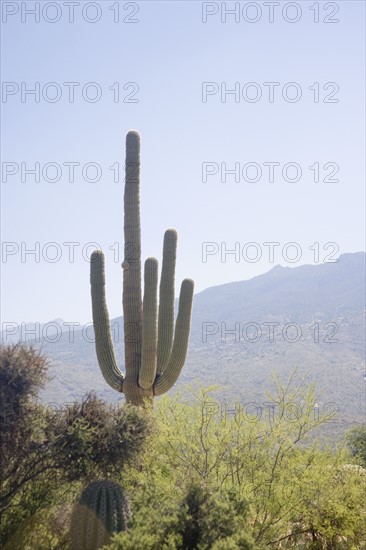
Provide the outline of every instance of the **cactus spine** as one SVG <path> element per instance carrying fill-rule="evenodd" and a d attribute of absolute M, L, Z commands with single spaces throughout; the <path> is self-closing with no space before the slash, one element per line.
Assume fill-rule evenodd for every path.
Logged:
<path fill-rule="evenodd" d="M 127 402 L 137 405 L 142 405 L 146 399 L 151 400 L 153 396 L 163 394 L 174 385 L 183 367 L 186 356 L 189 336 L 194 284 L 191 279 L 185 279 L 182 283 L 180 292 L 178 314 L 174 331 L 174 283 L 177 241 L 177 232 L 173 229 L 168 229 L 164 236 L 162 269 L 159 290 L 159 306 L 157 301 L 158 279 L 158 261 L 154 258 L 147 258 L 144 267 L 144 294 L 142 302 L 141 289 L 141 239 L 140 216 L 140 136 L 136 131 L 129 131 L 126 138 L 126 174 L 124 198 L 124 260 L 122 264 L 123 272 L 123 303 L 125 346 L 125 377 L 121 372 L 116 361 L 110 331 L 110 322 L 105 296 L 105 269 L 104 254 L 100 251 L 95 251 L 91 258 L 91 293 L 97 357 L 103 376 L 110 386 L 125 394 Z"/>
<path fill-rule="evenodd" d="M 83 491 L 79 500 L 74 507 L 71 519 L 70 536 L 72 550 L 95 550 L 111 543 L 111 538 L 114 534 L 122 531 L 126 529 L 126 524 L 129 517 L 129 510 L 127 501 L 122 488 L 117 484 L 109 480 L 101 480 L 90 483 Z"/>

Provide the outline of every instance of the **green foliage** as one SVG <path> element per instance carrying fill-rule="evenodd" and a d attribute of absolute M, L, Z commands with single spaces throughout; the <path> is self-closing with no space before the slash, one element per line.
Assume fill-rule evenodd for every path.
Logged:
<path fill-rule="evenodd" d="M 80 483 L 91 480 L 97 476 L 111 476 L 115 471 L 119 475 L 124 467 L 140 452 L 151 429 L 150 411 L 131 406 L 110 407 L 90 393 L 82 401 L 58 410 L 49 409 L 35 401 L 37 393 L 45 381 L 48 365 L 46 359 L 27 346 L 0 346 L 0 394 L 3 405 L 1 423 L 1 456 L 2 466 L 0 474 L 0 511 L 2 518 L 0 530 L 0 545 L 10 549 L 25 547 L 31 541 L 31 547 L 39 549 L 52 548 L 63 540 L 67 521 L 58 521 L 61 513 L 80 492 Z M 60 532 L 57 536 L 51 528 L 52 524 Z"/>
<path fill-rule="evenodd" d="M 204 485 L 193 484 L 188 488 L 188 492 L 183 500 L 179 516 L 177 530 L 182 538 L 182 549 L 187 550 L 202 549 L 221 548 L 223 543 L 235 548 L 252 549 L 253 545 L 250 537 L 245 535 L 245 524 L 248 508 L 245 501 L 235 502 L 235 496 L 230 493 L 226 497 L 211 493 Z"/>
<path fill-rule="evenodd" d="M 110 548 L 114 550 L 158 550 L 162 548 L 169 550 L 204 550 L 226 548 L 230 550 L 250 550 L 254 548 L 253 541 L 246 526 L 247 506 L 244 501 L 236 501 L 234 495 L 217 492 L 213 493 L 206 486 L 195 484 L 187 485 L 186 489 L 174 499 L 161 500 L 159 508 L 152 494 L 146 501 L 150 504 L 141 504 L 136 506 L 134 516 L 129 530 L 115 537 L 113 543 Z"/>
<path fill-rule="evenodd" d="M 1 494 L 1 513 L 0 544 L 6 549 L 69 550 L 68 533 L 73 505 L 86 481 L 102 477 L 113 479 L 125 487 L 131 501 L 132 516 L 127 529 L 114 536 L 108 548 L 115 550 L 225 550 L 278 548 L 366 550 L 365 470 L 362 466 L 362 432 L 352 433 L 350 451 L 345 447 L 327 448 L 315 435 L 332 420 L 332 414 L 314 415 L 315 389 L 292 377 L 284 384 L 277 378 L 275 391 L 266 398 L 272 405 L 260 412 L 236 403 L 223 403 L 214 398 L 214 389 L 188 390 L 188 394 L 159 399 L 154 412 L 129 405 L 118 409 L 108 406 L 91 394 L 78 403 L 58 411 L 51 411 L 34 401 L 46 373 L 46 362 L 32 350 L 16 346 L 0 349 L 0 392 L 8 404 L 3 410 L 3 419 L 13 418 L 2 427 L 4 446 Z"/>
<path fill-rule="evenodd" d="M 10 411 L 15 415 L 20 413 L 20 409 L 33 398 L 37 396 L 39 389 L 43 387 L 45 383 L 48 364 L 46 358 L 40 355 L 40 353 L 32 348 L 17 344 L 13 345 L 1 346 L 0 363 L 0 392 L 2 407 L 6 404 L 12 405 Z"/>
<path fill-rule="evenodd" d="M 71 550 L 95 550 L 104 546 L 110 543 L 112 535 L 125 530 L 129 516 L 129 506 L 123 490 L 121 486 L 109 480 L 99 480 L 91 483 L 84 489 L 79 500 L 74 506 L 71 522 L 70 534 L 71 546 Z"/>
<path fill-rule="evenodd" d="M 39 409 L 34 400 L 38 392 L 45 384 L 48 365 L 46 359 L 33 349 L 18 345 L 0 346 L 0 431 L 2 483 L 8 476 L 9 470 L 16 468 L 14 457 L 18 452 L 23 458 L 27 454 L 31 445 L 39 440 L 39 430 L 42 425 L 41 420 L 37 421 L 37 416 Z"/>
<path fill-rule="evenodd" d="M 18 345 L 11 346 L 0 346 L 0 383 L 1 417 L 0 429 L 1 443 L 0 494 L 0 513 L 2 517 L 0 532 L 0 544 L 4 543 L 14 530 L 16 524 L 27 519 L 28 515 L 34 515 L 40 506 L 40 499 L 47 500 L 49 479 L 45 480 L 43 488 L 34 486 L 35 491 L 33 495 L 27 494 L 26 498 L 19 504 L 19 499 L 25 486 L 33 484 L 36 478 L 44 473 L 47 454 L 43 444 L 43 431 L 45 420 L 42 408 L 34 400 L 37 392 L 45 383 L 48 364 L 46 359 L 33 349 Z M 50 478 L 53 478 L 53 472 L 50 472 Z M 23 507 L 23 501 L 28 510 Z"/>
<path fill-rule="evenodd" d="M 97 477 L 112 476 L 116 474 L 141 451 L 147 436 L 152 427 L 150 414 L 148 410 L 140 410 L 133 405 L 109 406 L 90 392 L 80 403 L 76 403 L 64 409 L 63 414 L 56 413 L 51 415 L 48 430 L 53 439 L 52 450 L 54 461 L 63 469 L 67 480 L 83 479 L 90 480 Z"/>
<path fill-rule="evenodd" d="M 139 467 L 129 481 L 134 489 L 133 506 L 134 517 L 130 531 L 116 537 L 114 549 L 135 548 L 190 548 L 188 541 L 196 548 L 246 548 L 253 540 L 256 550 L 263 547 L 342 548 L 361 548 L 366 539 L 365 518 L 364 470 L 347 465 L 353 460 L 345 448 L 329 449 L 314 439 L 314 433 L 331 419 L 331 415 L 314 415 L 315 395 L 314 388 L 291 379 L 284 385 L 277 379 L 276 391 L 267 397 L 274 406 L 274 413 L 254 416 L 232 403 L 223 404 L 214 399 L 210 390 L 203 390 L 185 400 L 182 395 L 160 399 L 155 411 L 158 432 L 150 442 L 149 453 L 140 458 Z M 221 514 L 226 518 L 227 526 L 219 522 Z M 223 538 L 218 543 L 212 540 L 218 536 Z"/>
<path fill-rule="evenodd" d="M 366 424 L 350 429 L 347 433 L 346 436 L 347 443 L 353 456 L 359 461 L 362 466 L 366 468 Z"/>

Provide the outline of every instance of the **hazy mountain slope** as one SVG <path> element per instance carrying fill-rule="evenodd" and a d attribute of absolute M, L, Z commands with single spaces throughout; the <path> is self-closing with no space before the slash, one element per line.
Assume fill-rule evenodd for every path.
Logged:
<path fill-rule="evenodd" d="M 338 262 L 293 268 L 275 267 L 267 273 L 249 280 L 212 287 L 195 295 L 189 351 L 185 368 L 176 386 L 201 379 L 205 385 L 222 384 L 221 399 L 233 408 L 236 401 L 243 405 L 250 402 L 263 403 L 265 390 L 271 386 L 270 374 L 277 370 L 285 379 L 294 367 L 298 367 L 300 374 L 308 373 L 317 383 L 320 407 L 338 407 L 340 420 L 345 424 L 365 418 L 364 344 L 365 324 L 365 253 L 343 254 Z M 104 398 L 112 401 L 122 399 L 104 382 L 96 360 L 91 328 L 69 332 L 65 326 L 57 332 L 51 325 L 46 338 L 36 342 L 51 357 L 53 378 L 42 395 L 46 401 L 58 403 L 69 401 L 93 389 Z M 112 321 L 115 346 L 119 362 L 123 366 L 123 340 L 122 317 Z"/>
<path fill-rule="evenodd" d="M 194 310 L 196 316 L 205 317 L 210 314 L 224 316 L 230 319 L 261 320 L 265 317 L 273 315 L 277 317 L 282 316 L 298 320 L 309 319 L 318 312 L 324 315 L 334 315 L 341 313 L 360 311 L 365 306 L 365 254 L 361 253 L 341 255 L 337 263 L 320 264 L 316 266 L 308 265 L 295 268 L 277 266 L 267 273 L 247 281 L 237 282 L 210 288 L 202 292 L 195 297 Z"/>

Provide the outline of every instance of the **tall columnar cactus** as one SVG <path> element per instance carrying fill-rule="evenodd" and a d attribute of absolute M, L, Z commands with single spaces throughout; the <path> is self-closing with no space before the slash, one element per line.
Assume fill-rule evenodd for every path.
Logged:
<path fill-rule="evenodd" d="M 125 377 L 116 363 L 110 330 L 110 321 L 105 296 L 105 277 L 104 256 L 101 251 L 95 251 L 91 258 L 91 293 L 97 357 L 103 376 L 111 387 L 125 394 L 127 402 L 138 405 L 168 391 L 175 383 L 185 363 L 189 335 L 194 285 L 192 279 L 185 279 L 181 286 L 178 313 L 174 330 L 174 282 L 177 241 L 177 232 L 173 229 L 168 229 L 164 236 L 162 270 L 159 291 L 159 306 L 157 297 L 158 277 L 158 261 L 154 258 L 149 258 L 145 261 L 144 272 L 144 291 L 143 302 L 141 295 L 141 240 L 140 217 L 140 136 L 136 131 L 129 131 L 126 138 L 126 172 L 124 202 L 124 260 L 122 264 L 123 272 L 123 304 L 125 344 Z"/>
<path fill-rule="evenodd" d="M 125 530 L 130 513 L 128 503 L 121 486 L 109 480 L 101 480 L 90 483 L 83 491 L 79 500 L 74 506 L 71 521 L 70 534 L 71 550 L 95 550 L 101 548 L 105 545 L 110 544 L 112 535 Z"/>

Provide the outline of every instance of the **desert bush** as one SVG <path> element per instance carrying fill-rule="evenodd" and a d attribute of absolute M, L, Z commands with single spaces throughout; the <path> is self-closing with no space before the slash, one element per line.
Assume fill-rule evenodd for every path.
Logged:
<path fill-rule="evenodd" d="M 37 394 L 47 380 L 48 360 L 37 351 L 24 345 L 0 346 L 1 447 L 0 500 L 0 511 L 2 518 L 0 530 L 0 545 L 13 550 L 26 547 L 39 549 L 63 547 L 66 543 L 65 534 L 68 528 L 68 515 L 66 511 L 80 491 L 81 485 L 97 476 L 109 477 L 115 473 L 119 475 L 142 449 L 151 429 L 150 412 L 131 406 L 112 408 L 92 394 L 85 396 L 82 401 L 56 410 L 50 409 L 37 401 Z M 58 535 L 51 529 L 51 525 L 55 526 Z M 62 517 L 63 521 L 55 519 Z"/>

